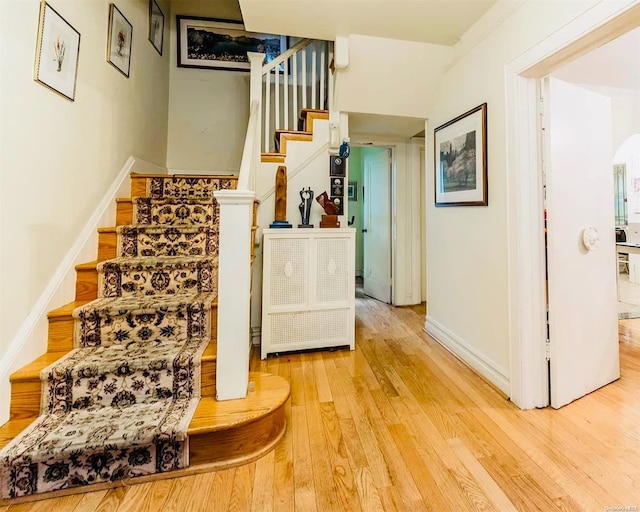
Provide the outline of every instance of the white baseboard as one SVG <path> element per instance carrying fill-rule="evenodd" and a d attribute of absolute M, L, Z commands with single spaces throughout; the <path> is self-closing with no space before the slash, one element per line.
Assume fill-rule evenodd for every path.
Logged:
<path fill-rule="evenodd" d="M 130 196 L 130 183 L 129 176 L 130 172 L 151 173 L 166 173 L 167 169 L 131 156 L 116 177 L 91 216 L 80 231 L 74 243 L 56 269 L 44 290 L 40 295 L 31 309 L 30 313 L 22 323 L 0 360 L 0 425 L 5 423 L 9 417 L 10 395 L 9 375 L 16 370 L 25 365 L 46 351 L 48 324 L 47 316 L 48 312 L 74 300 L 76 275 L 75 266 L 79 263 L 96 260 L 98 240 L 97 227 L 115 226 L 116 205 L 115 198 Z"/>
<path fill-rule="evenodd" d="M 429 335 L 490 382 L 508 396 L 510 393 L 510 386 L 508 371 L 499 365 L 457 336 L 448 329 L 431 317 L 427 316 L 424 329 Z"/>
<path fill-rule="evenodd" d="M 252 345 L 256 346 L 260 346 L 261 340 L 261 327 L 259 326 L 257 327 L 251 327 L 251 335 Z"/>

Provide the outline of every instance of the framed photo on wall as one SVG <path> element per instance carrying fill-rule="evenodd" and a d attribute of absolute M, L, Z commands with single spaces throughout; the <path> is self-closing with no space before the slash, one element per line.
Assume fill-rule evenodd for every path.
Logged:
<path fill-rule="evenodd" d="M 164 14 L 155 0 L 149 0 L 149 40 L 160 55 L 162 55 L 163 51 L 164 19 Z"/>
<path fill-rule="evenodd" d="M 41 5 L 34 74 L 34 79 L 38 82 L 69 100 L 74 101 L 76 88 L 80 42 L 80 33 L 76 30 L 46 2 L 42 2 Z"/>
<path fill-rule="evenodd" d="M 348 182 L 347 194 L 348 200 L 352 201 L 356 201 L 358 200 L 357 195 L 357 188 L 358 184 L 354 181 L 355 182 Z"/>
<path fill-rule="evenodd" d="M 130 71 L 132 40 L 132 26 L 129 22 L 114 4 L 110 4 L 108 36 L 107 53 L 107 61 L 110 63 L 124 75 L 129 78 Z"/>
<path fill-rule="evenodd" d="M 436 128 L 434 133 L 435 177 L 435 206 L 488 206 L 487 161 L 487 104 L 485 103 Z"/>
<path fill-rule="evenodd" d="M 286 37 L 282 36 L 249 32 L 245 31 L 243 23 L 238 21 L 211 18 L 191 17 L 178 15 L 176 19 L 177 29 L 177 48 L 178 54 L 177 65 L 181 67 L 204 68 L 237 71 L 250 71 L 250 65 L 247 55 L 248 51 L 266 54 L 265 64 L 279 56 L 286 49 Z"/>

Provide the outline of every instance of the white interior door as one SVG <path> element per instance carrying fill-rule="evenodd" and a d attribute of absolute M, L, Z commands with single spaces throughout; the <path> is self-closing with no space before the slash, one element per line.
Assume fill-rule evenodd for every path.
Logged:
<path fill-rule="evenodd" d="M 391 165 L 390 150 L 386 149 L 364 157 L 364 209 L 363 264 L 364 270 L 363 280 L 364 294 L 387 303 L 391 303 L 391 232 L 390 221 L 391 217 L 390 198 L 390 169 Z"/>
<path fill-rule="evenodd" d="M 546 167 L 547 251 L 548 274 L 551 406 L 558 408 L 619 378 L 616 282 L 616 260 L 613 197 L 611 105 L 608 98 L 572 84 L 551 78 L 545 81 Z M 595 228 L 599 240 L 594 249 L 588 250 L 583 241 L 583 231 L 590 227 Z"/>

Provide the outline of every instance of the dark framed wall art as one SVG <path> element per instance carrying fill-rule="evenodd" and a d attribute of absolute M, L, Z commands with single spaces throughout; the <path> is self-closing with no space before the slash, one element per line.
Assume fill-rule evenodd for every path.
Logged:
<path fill-rule="evenodd" d="M 248 51 L 266 54 L 265 63 L 270 62 L 284 51 L 286 46 L 286 37 L 282 36 L 249 32 L 245 31 L 243 23 L 238 21 L 209 18 L 193 17 L 178 15 L 176 19 L 177 31 L 177 65 L 181 67 L 204 68 L 237 71 L 250 71 L 250 65 L 247 55 Z"/>
<path fill-rule="evenodd" d="M 487 104 L 485 103 L 436 128 L 434 133 L 435 177 L 435 206 L 488 206 L 487 159 Z"/>

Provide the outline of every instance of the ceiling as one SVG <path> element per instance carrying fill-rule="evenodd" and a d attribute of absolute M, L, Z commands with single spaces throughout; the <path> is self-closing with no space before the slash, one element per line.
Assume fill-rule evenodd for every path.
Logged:
<path fill-rule="evenodd" d="M 335 40 L 337 35 L 355 34 L 452 46 L 497 0 L 239 0 L 246 29 L 250 31 L 284 34 L 292 36 L 331 40 Z"/>
<path fill-rule="evenodd" d="M 578 84 L 608 87 L 631 90 L 640 91 L 640 28 L 637 28 L 575 60 L 552 73 L 553 76 L 562 80 Z"/>

